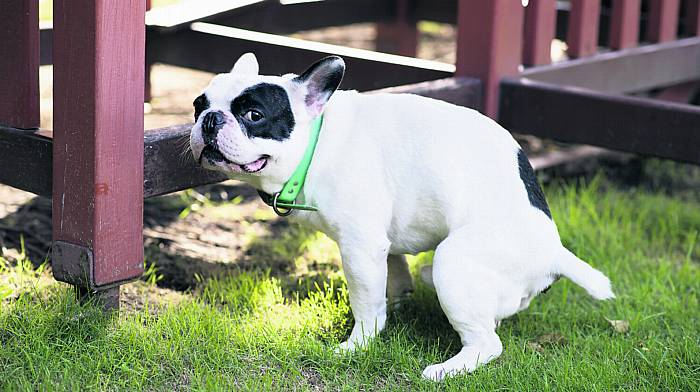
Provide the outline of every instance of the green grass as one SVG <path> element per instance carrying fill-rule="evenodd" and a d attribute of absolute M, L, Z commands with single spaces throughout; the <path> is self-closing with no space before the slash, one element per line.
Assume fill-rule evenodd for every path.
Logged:
<path fill-rule="evenodd" d="M 434 292 L 419 283 L 414 297 L 399 311 L 390 313 L 387 330 L 363 352 L 340 356 L 332 354 L 333 347 L 347 335 L 352 321 L 342 278 L 329 279 L 320 285 L 299 285 L 301 293 L 290 291 L 285 281 L 264 271 L 247 271 L 202 281 L 180 304 L 105 317 L 92 305 L 78 305 L 68 287 L 60 284 L 38 284 L 38 274 L 25 267 L 6 265 L 0 273 L 0 293 L 6 293 L 0 312 L 0 390 L 58 389 L 63 390 L 430 390 L 617 390 L 700 391 L 700 244 L 700 202 L 634 189 L 624 191 L 599 178 L 580 186 L 549 186 L 546 190 L 565 245 L 611 277 L 618 299 L 606 303 L 596 302 L 568 280 L 560 280 L 548 293 L 537 297 L 529 309 L 503 322 L 498 330 L 505 347 L 502 357 L 472 374 L 437 384 L 420 379 L 420 373 L 426 365 L 445 360 L 459 350 L 459 340 L 442 314 Z M 629 321 L 629 332 L 619 333 L 605 319 Z M 429 253 L 410 259 L 414 269 L 430 261 Z M 295 259 L 294 249 L 279 249 Z"/>

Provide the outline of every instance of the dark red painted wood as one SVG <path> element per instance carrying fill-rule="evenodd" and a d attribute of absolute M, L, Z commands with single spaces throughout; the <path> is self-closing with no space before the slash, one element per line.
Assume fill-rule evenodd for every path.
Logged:
<path fill-rule="evenodd" d="M 556 28 L 556 0 L 530 0 L 525 10 L 525 20 L 523 48 L 523 64 L 528 66 L 545 65 L 551 63 L 551 44 L 555 36 Z"/>
<path fill-rule="evenodd" d="M 0 99 L 0 124 L 13 127 L 26 129 L 39 127 L 40 120 L 39 97 L 39 38 L 38 15 L 38 1 L 32 0 L 0 1 L 0 53 L 2 57 L 0 61 L 0 85 L 4 91 Z"/>
<path fill-rule="evenodd" d="M 600 0 L 572 0 L 568 26 L 567 40 L 568 50 L 567 52 L 570 57 L 577 58 L 591 55 L 597 52 L 598 34 L 600 7 Z"/>
<path fill-rule="evenodd" d="M 612 17 L 610 31 L 610 42 L 609 44 L 612 49 L 623 49 L 637 46 L 639 37 L 639 33 L 641 6 L 641 0 L 613 0 Z"/>
<path fill-rule="evenodd" d="M 621 95 L 612 95 L 582 88 L 575 88 L 530 80 L 514 79 L 505 79 L 502 84 L 501 114 L 500 123 L 514 132 L 525 133 L 570 143 L 581 143 L 619 150 L 700 164 L 700 108 L 696 106 L 672 103 L 659 100 Z"/>
<path fill-rule="evenodd" d="M 456 76 L 469 76 L 478 78 L 482 80 L 484 92 L 483 107 L 484 113 L 495 118 L 498 110 L 498 83 L 503 76 L 517 74 L 521 62 L 524 9 L 519 1 L 507 0 L 494 0 L 490 1 L 474 0 L 459 0 L 458 7 L 458 24 Z"/>
<path fill-rule="evenodd" d="M 417 52 L 419 33 L 416 20 L 413 13 L 413 3 L 409 0 L 397 0 L 394 20 L 387 22 L 380 22 L 376 24 L 376 47 L 377 51 L 415 57 Z"/>
<path fill-rule="evenodd" d="M 686 34 L 693 36 L 700 35 L 700 0 L 687 0 L 685 4 L 686 4 L 686 21 Z"/>
<path fill-rule="evenodd" d="M 152 66 L 153 64 L 148 61 L 148 57 L 146 57 L 145 66 L 145 82 L 144 101 L 149 103 L 152 99 L 151 73 Z M 146 12 L 152 8 L 152 0 L 146 0 Z"/>
<path fill-rule="evenodd" d="M 649 12 L 648 19 L 647 40 L 654 43 L 670 41 L 675 39 L 677 35 L 677 30 L 679 15 L 680 0 L 649 0 Z"/>
<path fill-rule="evenodd" d="M 92 249 L 94 259 L 94 286 L 98 287 L 140 276 L 143 268 L 142 219 L 143 203 L 143 104 L 145 33 L 144 24 L 145 4 L 144 0 L 54 0 L 54 69 L 53 226 L 54 240 L 66 242 Z"/>

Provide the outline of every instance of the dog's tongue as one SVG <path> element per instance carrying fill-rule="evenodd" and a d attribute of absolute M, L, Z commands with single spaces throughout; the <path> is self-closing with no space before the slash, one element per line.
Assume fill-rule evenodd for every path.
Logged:
<path fill-rule="evenodd" d="M 266 158 L 261 158 L 253 162 L 243 165 L 242 164 L 243 169 L 249 172 L 255 172 L 260 170 L 263 166 L 265 164 Z"/>

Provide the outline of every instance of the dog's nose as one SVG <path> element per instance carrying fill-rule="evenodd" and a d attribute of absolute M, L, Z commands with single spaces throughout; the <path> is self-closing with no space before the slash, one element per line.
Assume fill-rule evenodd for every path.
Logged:
<path fill-rule="evenodd" d="M 218 131 L 222 128 L 226 121 L 224 114 L 220 111 L 211 111 L 204 116 L 202 123 L 202 135 L 206 144 L 210 144 L 214 142 L 217 135 Z"/>

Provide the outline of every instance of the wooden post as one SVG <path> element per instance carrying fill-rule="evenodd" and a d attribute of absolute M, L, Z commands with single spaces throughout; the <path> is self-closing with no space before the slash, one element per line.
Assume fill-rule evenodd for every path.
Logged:
<path fill-rule="evenodd" d="M 106 308 L 118 306 L 118 284 L 142 275 L 143 267 L 142 221 L 143 207 L 143 111 L 145 32 L 144 24 L 145 4 L 144 0 L 54 0 L 54 113 L 53 166 L 53 269 L 55 278 L 78 286 L 81 293 L 97 293 L 95 297 L 104 299 Z"/>
<path fill-rule="evenodd" d="M 39 43 L 38 0 L 6 0 L 0 2 L 0 53 L 2 57 L 0 61 L 0 85 L 3 89 L 3 93 L 0 99 L 0 124 L 11 127 L 28 129 L 38 128 L 40 123 L 39 92 Z"/>
<path fill-rule="evenodd" d="M 616 50 L 634 47 L 638 45 L 641 8 L 641 0 L 614 0 L 613 4 L 609 47 Z"/>
<path fill-rule="evenodd" d="M 696 36 L 700 35 L 700 0 L 687 0 L 686 5 L 686 34 L 692 36 Z"/>
<path fill-rule="evenodd" d="M 551 63 L 551 45 L 555 36 L 556 28 L 556 0 L 530 0 L 525 10 L 525 22 L 523 48 L 523 63 L 528 66 L 545 65 Z"/>
<path fill-rule="evenodd" d="M 456 72 L 456 76 L 471 76 L 481 79 L 484 91 L 483 112 L 493 118 L 497 117 L 499 89 L 500 80 L 505 76 L 518 74 L 521 61 L 524 10 L 520 1 L 506 0 L 459 0 L 458 7 L 458 26 Z"/>
<path fill-rule="evenodd" d="M 598 37 L 600 6 L 600 0 L 572 0 L 569 21 L 567 37 L 568 55 L 574 58 L 589 56 L 597 52 L 598 44 Z"/>
<path fill-rule="evenodd" d="M 151 73 L 153 63 L 150 57 L 153 57 L 147 55 L 145 58 L 145 74 L 144 78 L 145 82 L 144 88 L 145 86 L 144 97 L 144 102 L 150 102 L 152 99 Z M 146 0 L 146 11 L 149 11 L 152 7 L 152 0 Z"/>
<path fill-rule="evenodd" d="M 376 37 L 375 39 L 377 51 L 412 57 L 416 56 L 419 34 L 417 26 L 417 21 L 413 15 L 412 1 L 408 0 L 397 0 L 395 10 L 395 20 L 388 22 L 379 22 L 376 26 Z"/>
<path fill-rule="evenodd" d="M 670 41 L 675 39 L 677 35 L 680 5 L 680 0 L 649 0 L 649 12 L 647 34 L 647 40 L 654 43 L 665 42 Z"/>

